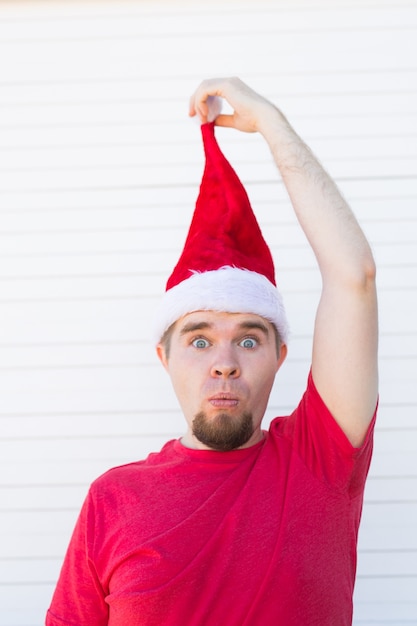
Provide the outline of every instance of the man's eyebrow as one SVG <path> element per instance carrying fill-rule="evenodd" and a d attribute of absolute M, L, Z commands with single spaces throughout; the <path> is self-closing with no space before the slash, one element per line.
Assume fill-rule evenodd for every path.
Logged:
<path fill-rule="evenodd" d="M 239 331 L 255 330 L 259 330 L 268 337 L 269 335 L 269 330 L 267 325 L 260 321 L 254 320 L 246 320 L 238 324 Z M 206 321 L 200 321 L 192 322 L 192 321 L 187 323 L 181 328 L 180 333 L 181 336 L 190 333 L 202 330 L 206 330 L 211 328 L 214 326 L 212 324 Z"/>
<path fill-rule="evenodd" d="M 269 335 L 269 330 L 266 324 L 265 324 L 260 321 L 253 321 L 249 320 L 243 322 L 239 324 L 239 327 L 243 330 L 252 330 L 252 329 L 256 330 L 256 329 L 261 331 L 262 332 L 267 336 Z"/>
<path fill-rule="evenodd" d="M 187 323 L 181 328 L 180 333 L 182 335 L 200 330 L 204 330 L 209 328 L 212 326 L 208 322 L 202 321 L 198 322 L 189 322 Z"/>

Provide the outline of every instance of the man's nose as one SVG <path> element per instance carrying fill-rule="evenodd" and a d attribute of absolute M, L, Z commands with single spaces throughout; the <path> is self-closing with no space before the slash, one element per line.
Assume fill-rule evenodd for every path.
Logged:
<path fill-rule="evenodd" d="M 236 378 L 240 376 L 240 368 L 236 358 L 232 350 L 222 350 L 217 356 L 217 357 L 213 363 L 211 370 L 211 375 L 216 378 Z"/>

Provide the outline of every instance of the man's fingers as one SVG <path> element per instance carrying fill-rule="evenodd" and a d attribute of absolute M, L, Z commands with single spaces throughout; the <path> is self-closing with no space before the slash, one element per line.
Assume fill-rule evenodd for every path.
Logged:
<path fill-rule="evenodd" d="M 260 115 L 259 110 L 260 105 L 264 106 L 265 100 L 249 88 L 238 78 L 231 78 L 227 79 L 214 79 L 204 80 L 198 87 L 190 99 L 190 105 L 189 112 L 190 116 L 198 116 L 201 124 L 214 120 L 217 126 L 232 127 L 245 132 L 256 132 L 257 128 L 257 121 Z M 210 108 L 207 103 L 213 101 L 223 101 L 227 102 L 232 110 L 232 114 L 220 114 L 220 108 L 214 113 L 210 112 Z"/>
<path fill-rule="evenodd" d="M 218 101 L 224 97 L 220 86 L 221 82 L 219 79 L 211 79 L 209 80 L 204 80 L 199 86 L 190 98 L 189 113 L 191 117 L 197 115 L 202 123 L 206 123 L 209 115 L 209 109 L 207 101 Z"/>
<path fill-rule="evenodd" d="M 201 100 L 197 100 L 193 95 L 190 100 L 189 110 L 189 114 L 192 118 L 197 115 L 202 123 L 206 122 L 207 120 L 208 107 L 206 102 Z"/>
<path fill-rule="evenodd" d="M 221 114 L 216 117 L 215 121 L 215 125 L 221 127 L 234 128 L 235 126 L 235 121 L 234 114 L 230 115 L 226 114 Z"/>

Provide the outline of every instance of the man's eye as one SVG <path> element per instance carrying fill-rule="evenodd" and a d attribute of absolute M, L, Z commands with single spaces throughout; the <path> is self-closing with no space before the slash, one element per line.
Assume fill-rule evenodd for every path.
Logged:
<path fill-rule="evenodd" d="M 209 346 L 209 342 L 206 339 L 202 338 L 197 338 L 193 340 L 192 344 L 195 348 L 199 349 L 203 349 Z"/>
<path fill-rule="evenodd" d="M 239 345 L 242 347 L 246 349 L 251 349 L 255 348 L 258 344 L 258 342 L 256 339 L 252 338 L 246 338 L 242 340 Z"/>

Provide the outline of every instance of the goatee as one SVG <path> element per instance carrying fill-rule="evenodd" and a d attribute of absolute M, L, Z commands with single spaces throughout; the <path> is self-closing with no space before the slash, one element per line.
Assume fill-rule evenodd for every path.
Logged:
<path fill-rule="evenodd" d="M 253 421 L 251 413 L 245 412 L 237 417 L 232 417 L 227 413 L 221 413 L 214 418 L 208 419 L 204 412 L 199 412 L 194 418 L 192 427 L 193 435 L 202 443 L 212 449 L 218 451 L 230 451 L 241 447 L 248 442 L 253 434 Z"/>

